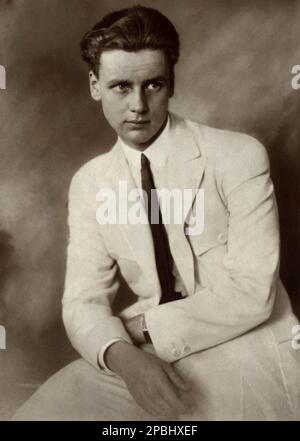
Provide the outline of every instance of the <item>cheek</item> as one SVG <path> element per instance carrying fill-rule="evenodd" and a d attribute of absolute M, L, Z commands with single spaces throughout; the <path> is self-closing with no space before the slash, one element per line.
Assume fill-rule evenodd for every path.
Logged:
<path fill-rule="evenodd" d="M 169 96 L 168 94 L 161 94 L 163 95 L 159 95 L 152 98 L 151 103 L 151 107 L 154 108 L 155 108 L 155 110 L 161 113 L 165 111 L 166 108 L 168 108 Z"/>
<path fill-rule="evenodd" d="M 161 123 L 161 120 L 164 120 L 168 111 L 168 100 L 164 99 L 158 99 L 153 101 L 150 106 L 152 116 L 155 121 L 159 124 Z"/>
<path fill-rule="evenodd" d="M 122 103 L 118 101 L 111 99 L 106 99 L 102 101 L 102 103 L 103 113 L 107 119 L 113 126 L 118 123 L 119 120 L 121 120 L 124 114 Z"/>

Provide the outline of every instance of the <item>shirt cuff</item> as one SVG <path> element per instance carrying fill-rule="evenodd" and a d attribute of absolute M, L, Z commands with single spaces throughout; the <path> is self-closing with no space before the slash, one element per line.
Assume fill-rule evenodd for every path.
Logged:
<path fill-rule="evenodd" d="M 100 369 L 102 372 L 107 374 L 108 375 L 117 375 L 110 369 L 109 369 L 105 362 L 105 353 L 108 348 L 114 343 L 118 341 L 124 341 L 130 344 L 132 343 L 122 337 L 118 337 L 108 341 L 105 345 L 103 345 L 98 355 L 98 365 Z"/>

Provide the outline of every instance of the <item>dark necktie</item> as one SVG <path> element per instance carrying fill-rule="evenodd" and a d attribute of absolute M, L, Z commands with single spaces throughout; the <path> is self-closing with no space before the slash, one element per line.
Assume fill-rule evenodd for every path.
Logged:
<path fill-rule="evenodd" d="M 165 227 L 163 223 L 158 199 L 150 166 L 150 162 L 144 154 L 141 154 L 141 173 L 142 189 L 146 192 L 148 199 L 148 216 L 149 224 L 151 229 L 154 247 L 156 266 L 161 287 L 162 294 L 160 304 L 164 303 L 182 298 L 181 294 L 174 291 L 175 279 L 172 273 L 173 260 L 170 249 L 167 235 Z M 151 222 L 151 213 L 154 214 L 154 221 L 155 219 L 159 222 L 155 223 Z"/>

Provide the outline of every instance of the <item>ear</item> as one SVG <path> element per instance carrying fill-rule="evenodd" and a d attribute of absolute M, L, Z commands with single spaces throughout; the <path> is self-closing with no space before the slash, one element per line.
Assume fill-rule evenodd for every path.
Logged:
<path fill-rule="evenodd" d="M 97 77 L 91 70 L 89 73 L 89 77 L 90 91 L 92 98 L 96 101 L 100 101 L 101 99 L 101 91 L 99 79 Z"/>

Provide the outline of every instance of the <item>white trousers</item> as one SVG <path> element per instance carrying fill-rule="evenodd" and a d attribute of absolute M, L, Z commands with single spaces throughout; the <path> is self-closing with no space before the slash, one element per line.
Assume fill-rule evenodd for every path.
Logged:
<path fill-rule="evenodd" d="M 192 413 L 176 420 L 246 420 L 300 420 L 300 350 L 293 349 L 290 341 L 278 343 L 268 329 L 262 329 L 259 339 L 254 331 L 221 345 L 189 356 L 178 361 L 174 365 L 178 372 L 189 380 L 192 386 L 193 401 L 195 405 Z M 164 418 L 153 417 L 137 405 L 129 393 L 123 380 L 117 376 L 108 376 L 98 371 L 81 358 L 59 371 L 44 384 L 33 395 L 18 411 L 12 420 L 58 420 L 141 421 L 146 420 L 158 421 Z M 152 345 L 145 345 L 142 349 L 153 351 Z"/>

